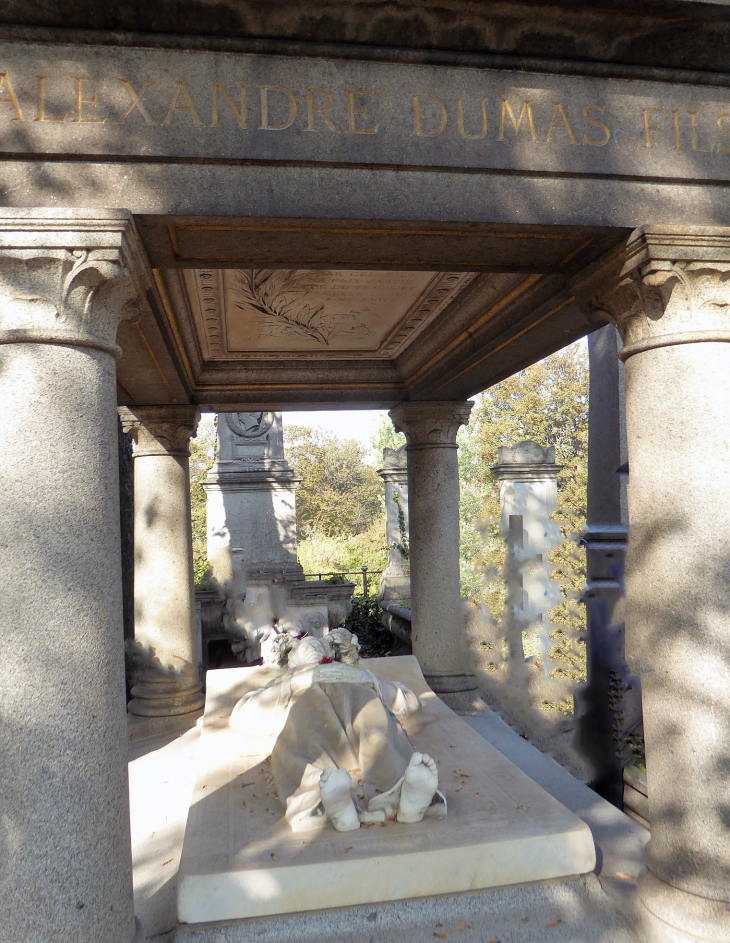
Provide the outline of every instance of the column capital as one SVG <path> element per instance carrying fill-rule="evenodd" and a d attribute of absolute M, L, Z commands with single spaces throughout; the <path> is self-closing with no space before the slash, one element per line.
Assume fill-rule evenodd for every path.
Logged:
<path fill-rule="evenodd" d="M 119 357 L 122 353 L 115 342 L 119 320 L 135 316 L 137 303 L 149 286 L 143 251 L 129 214 L 119 211 L 55 214 L 47 210 L 20 212 L 6 210 L 0 214 L 0 343 L 50 343 L 95 348 Z"/>
<path fill-rule="evenodd" d="M 660 347 L 703 342 L 729 342 L 730 335 L 730 229 L 652 229 L 636 230 L 629 238 L 578 278 L 574 287 L 595 319 L 612 322 L 620 331 L 625 345 L 619 355 L 624 361 L 636 353 Z"/>
<path fill-rule="evenodd" d="M 160 405 L 162 406 L 119 407 L 118 411 L 123 431 L 132 435 L 135 444 L 134 457 L 157 455 L 168 455 L 189 456 L 189 439 L 195 436 L 200 416 L 200 409 L 194 405 Z"/>
<path fill-rule="evenodd" d="M 388 413 L 396 429 L 405 434 L 407 442 L 407 450 L 418 448 L 456 448 L 456 436 L 460 427 L 467 423 L 473 404 L 468 401 L 442 401 L 432 402 L 402 402 Z"/>

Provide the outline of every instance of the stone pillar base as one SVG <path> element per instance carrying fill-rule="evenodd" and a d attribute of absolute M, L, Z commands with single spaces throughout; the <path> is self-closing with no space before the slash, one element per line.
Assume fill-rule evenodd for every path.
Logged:
<path fill-rule="evenodd" d="M 174 679 L 161 679 L 153 681 L 137 683 L 131 690 L 132 698 L 128 705 L 128 711 L 135 715 L 149 717 L 157 717 L 184 714 L 199 710 L 204 706 L 205 698 L 202 692 L 202 686 L 199 682 L 181 690 Z"/>
<path fill-rule="evenodd" d="M 476 678 L 473 674 L 466 672 L 440 673 L 433 673 L 423 672 L 427 682 L 433 691 L 439 695 L 463 692 L 478 692 L 478 683 Z"/>
<path fill-rule="evenodd" d="M 730 902 L 710 899 L 690 894 L 662 881 L 644 868 L 637 881 L 638 899 L 635 906 L 646 943 L 730 943 Z"/>

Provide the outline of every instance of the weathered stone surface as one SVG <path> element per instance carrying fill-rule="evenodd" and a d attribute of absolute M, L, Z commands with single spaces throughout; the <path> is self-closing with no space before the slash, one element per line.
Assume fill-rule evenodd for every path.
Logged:
<path fill-rule="evenodd" d="M 8 943 L 25 943 L 29 940 L 73 939 L 83 943 L 129 943 L 134 932 L 125 743 L 124 678 L 115 375 L 114 334 L 127 298 L 116 286 L 135 280 L 126 263 L 134 232 L 125 213 L 52 220 L 47 213 L 27 212 L 12 222 L 7 213 L 3 216 L 0 255 L 0 399 L 4 418 L 0 428 L 0 517 L 3 526 L 0 553 L 4 575 L 0 659 L 0 745 L 3 787 L 2 896 L 0 938 Z M 102 260 L 74 278 L 97 250 Z"/>
<path fill-rule="evenodd" d="M 192 712 L 202 707 L 200 668 L 201 658 L 194 607 L 188 441 L 195 434 L 200 411 L 194 406 L 119 408 L 122 426 L 135 440 L 134 464 L 135 632 L 137 671 L 129 711 L 143 716 L 160 716 Z"/>
<path fill-rule="evenodd" d="M 216 45 L 235 49 L 237 38 L 252 38 L 250 48 L 260 48 L 268 39 L 312 43 L 364 43 L 363 53 L 381 53 L 396 44 L 427 58 L 435 50 L 545 57 L 690 68 L 724 70 L 728 28 L 726 11 L 722 2 L 699 3 L 694 0 L 661 0 L 639 8 L 628 0 L 614 0 L 610 3 L 590 0 L 577 7 L 568 0 L 547 3 L 499 2 L 486 4 L 467 0 L 441 0 L 369 3 L 365 0 L 330 0 L 319 5 L 316 14 L 292 0 L 282 0 L 264 5 L 244 0 L 167 0 L 153 5 L 123 4 L 112 7 L 100 6 L 92 0 L 72 0 L 60 9 L 50 0 L 29 5 L 21 0 L 8 0 L 0 13 L 0 22 L 10 24 L 9 36 L 37 35 L 45 39 L 55 33 L 67 41 L 116 42 L 156 45 L 188 44 L 201 49 Z M 43 29 L 23 31 L 19 24 Z M 128 29 L 137 35 L 124 36 Z"/>
<path fill-rule="evenodd" d="M 219 553 L 230 554 L 249 582 L 266 584 L 273 578 L 292 580 L 303 579 L 304 574 L 297 558 L 296 507 L 295 491 L 300 482 L 285 459 L 281 413 L 263 412 L 219 413 L 216 460 L 203 484 L 207 495 L 207 542 L 208 556 L 214 570 Z"/>
<path fill-rule="evenodd" d="M 624 338 L 627 426 L 631 474 L 628 493 L 631 530 L 627 569 L 627 648 L 629 663 L 642 679 L 651 837 L 638 887 L 650 939 L 686 939 L 689 933 L 714 941 L 730 940 L 730 834 L 726 823 L 730 803 L 727 746 L 730 736 L 730 660 L 727 655 L 730 603 L 728 594 L 730 445 L 725 405 L 730 395 L 730 339 L 725 312 L 730 302 L 730 246 L 724 233 L 649 230 L 634 235 L 623 253 L 606 262 L 611 284 L 594 294 L 596 306 L 617 324 Z M 712 442 L 712 456 L 697 444 Z"/>
<path fill-rule="evenodd" d="M 465 667 L 466 639 L 461 606 L 459 560 L 459 484 L 456 435 L 460 426 L 467 423 L 472 403 L 435 402 L 431 403 L 403 403 L 390 412 L 394 425 L 406 435 L 410 513 L 410 546 L 412 637 L 413 650 L 429 684 L 436 693 L 447 695 L 473 691 L 477 688 L 476 678 Z"/>
<path fill-rule="evenodd" d="M 722 92 L 707 86 L 503 70 L 484 70 L 339 59 L 300 58 L 119 47 L 0 44 L 3 75 L 0 127 L 5 153 L 152 159 L 177 162 L 181 158 L 332 163 L 377 166 L 447 167 L 536 172 L 605 174 L 656 179 L 718 180 L 730 178 L 730 124 Z"/>
<path fill-rule="evenodd" d="M 386 534 L 388 553 L 388 565 L 381 576 L 379 595 L 385 600 L 410 600 L 410 569 L 408 544 L 409 524 L 408 491 L 408 477 L 405 447 L 401 446 L 398 450 L 387 448 L 383 452 L 383 464 L 378 473 L 385 483 Z"/>

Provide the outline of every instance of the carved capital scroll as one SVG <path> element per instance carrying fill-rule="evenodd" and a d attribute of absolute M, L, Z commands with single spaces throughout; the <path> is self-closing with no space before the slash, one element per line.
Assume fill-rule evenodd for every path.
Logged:
<path fill-rule="evenodd" d="M 472 402 L 418 402 L 402 403 L 395 407 L 389 414 L 397 430 L 405 433 L 407 441 L 407 449 L 435 447 L 456 448 L 456 436 L 459 428 L 467 423 L 472 407 Z"/>
<path fill-rule="evenodd" d="M 119 321 L 132 313 L 138 289 L 117 250 L 60 249 L 0 249 L 0 343 L 59 343 L 97 348 L 119 356 L 120 351 L 116 343 L 116 332 Z"/>
<path fill-rule="evenodd" d="M 604 265 L 599 265 L 581 289 L 587 309 L 595 318 L 615 323 L 625 343 L 620 355 L 623 360 L 639 352 L 659 347 L 701 342 L 730 342 L 730 231 L 676 231 L 666 232 L 647 230 L 633 234 L 627 244 L 611 254 Z"/>
<path fill-rule="evenodd" d="M 116 343 L 117 326 L 122 319 L 135 316 L 135 305 L 144 303 L 144 296 L 151 284 L 151 275 L 145 253 L 130 214 L 122 210 L 49 210 L 40 208 L 26 210 L 0 209 L 0 344 L 49 343 L 95 348 L 119 357 L 121 353 Z"/>
<path fill-rule="evenodd" d="M 131 408 L 122 407 L 118 410 L 124 432 L 131 434 L 135 445 L 134 458 L 153 455 L 166 455 L 189 456 L 189 440 L 196 435 L 200 412 L 197 406 L 179 405 L 166 405 Z"/>

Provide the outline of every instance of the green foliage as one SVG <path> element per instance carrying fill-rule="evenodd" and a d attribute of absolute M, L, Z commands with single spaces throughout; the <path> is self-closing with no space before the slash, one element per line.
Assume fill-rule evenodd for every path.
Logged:
<path fill-rule="evenodd" d="M 358 535 L 347 537 L 330 537 L 317 532 L 310 532 L 309 536 L 298 542 L 298 560 L 306 573 L 345 572 L 360 570 L 364 564 L 372 571 L 382 571 L 387 565 L 387 553 L 385 523 L 382 515 L 375 520 L 370 529 Z"/>
<path fill-rule="evenodd" d="M 353 598 L 352 611 L 345 621 L 345 627 L 352 633 L 357 635 L 360 646 L 360 655 L 364 658 L 385 656 L 390 653 L 395 644 L 395 639 L 385 629 L 382 623 L 382 610 L 373 595 L 366 597 Z"/>
<path fill-rule="evenodd" d="M 382 416 L 377 429 L 371 440 L 371 445 L 377 456 L 379 462 L 382 461 L 383 450 L 388 447 L 396 450 L 406 444 L 406 437 L 401 433 L 396 431 L 391 420 L 388 416 Z"/>
<path fill-rule="evenodd" d="M 552 578 L 562 586 L 564 600 L 549 616 L 557 628 L 552 634 L 554 645 L 551 657 L 573 666 L 567 675 L 576 677 L 584 671 L 583 646 L 578 649 L 572 639 L 582 627 L 585 615 L 576 602 L 585 579 L 585 550 L 574 540 L 585 522 L 586 508 L 588 413 L 588 359 L 585 344 L 579 341 L 478 395 L 468 427 L 459 431 L 459 457 L 461 488 L 461 566 L 462 594 L 486 606 L 498 622 L 505 603 L 505 585 L 499 577 L 505 561 L 505 545 L 500 533 L 499 483 L 489 470 L 497 461 L 497 448 L 532 438 L 542 446 L 555 445 L 557 463 L 564 466 L 558 477 L 559 509 L 552 515 L 566 541 L 550 553 L 549 562 L 554 568 Z"/>
<path fill-rule="evenodd" d="M 287 458 L 302 481 L 297 493 L 297 528 L 299 541 L 317 533 L 329 537 L 351 537 L 367 531 L 383 511 L 382 483 L 374 468 L 366 463 L 367 451 L 356 439 L 341 440 L 323 429 L 293 426 L 285 429 L 285 447 Z"/>
<path fill-rule="evenodd" d="M 193 560 L 194 578 L 194 582 L 196 589 L 200 586 L 208 569 L 208 563 L 206 559 L 197 558 Z"/>
<path fill-rule="evenodd" d="M 200 422 L 197 435 L 190 443 L 190 486 L 193 544 L 193 561 L 195 582 L 198 586 L 207 567 L 206 495 L 201 483 L 206 477 L 215 459 L 216 437 L 215 423 L 211 421 Z"/>

